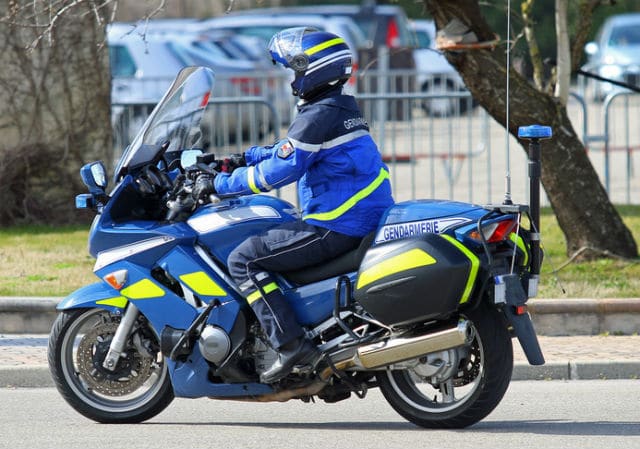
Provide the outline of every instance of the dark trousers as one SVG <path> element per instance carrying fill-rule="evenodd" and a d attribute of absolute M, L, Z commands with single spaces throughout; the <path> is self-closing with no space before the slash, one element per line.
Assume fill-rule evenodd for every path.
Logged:
<path fill-rule="evenodd" d="M 270 273 L 294 271 L 330 260 L 358 246 L 362 238 L 349 236 L 308 224 L 302 221 L 287 222 L 264 233 L 248 238 L 231 252 L 227 260 L 230 273 L 254 311 L 273 347 L 277 349 L 303 335 L 303 330 L 297 322 L 293 311 Z"/>

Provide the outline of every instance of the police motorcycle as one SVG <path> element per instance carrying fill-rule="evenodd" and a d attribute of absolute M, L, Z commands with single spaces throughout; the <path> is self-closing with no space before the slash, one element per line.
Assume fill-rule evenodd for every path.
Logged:
<path fill-rule="evenodd" d="M 536 294 L 541 257 L 537 227 L 539 216 L 539 140 L 550 135 L 549 127 L 523 127 L 521 137 L 532 139 L 531 205 L 504 204 L 484 206 L 450 201 L 418 200 L 398 203 L 388 209 L 375 233 L 365 238 L 360 247 L 330 262 L 295 272 L 275 274 L 306 333 L 323 355 L 314 367 L 298 368 L 274 384 L 260 384 L 260 374 L 277 359 L 252 311 L 228 274 L 225 264 L 229 252 L 247 237 L 299 216 L 295 206 L 273 195 L 210 197 L 202 205 L 192 198 L 193 173 L 219 169 L 214 156 L 200 151 L 206 139 L 207 108 L 215 77 L 208 68 L 189 67 L 180 73 L 115 167 L 115 187 L 107 194 L 107 177 L 102 162 L 87 163 L 80 173 L 90 192 L 76 197 L 76 207 L 97 211 L 89 236 L 89 251 L 96 259 L 94 272 L 101 281 L 81 288 L 62 300 L 49 338 L 48 359 L 53 380 L 64 399 L 80 414 L 102 423 L 130 423 L 148 420 L 163 411 L 175 397 L 255 401 L 322 400 L 331 404 L 355 396 L 363 399 L 369 390 L 378 387 L 392 408 L 412 423 L 426 428 L 461 428 L 479 422 L 499 404 L 510 382 L 513 365 L 512 337 L 518 338 L 531 365 L 545 363 L 526 306 L 527 298 Z"/>

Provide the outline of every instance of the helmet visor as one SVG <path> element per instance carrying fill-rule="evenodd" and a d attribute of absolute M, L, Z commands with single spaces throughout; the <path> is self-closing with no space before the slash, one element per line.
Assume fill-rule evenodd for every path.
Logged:
<path fill-rule="evenodd" d="M 304 71 L 308 64 L 308 58 L 305 56 L 302 44 L 303 36 L 307 33 L 319 30 L 309 27 L 296 27 L 283 30 L 274 35 L 271 39 L 268 47 L 274 63 L 280 63 L 286 67 L 289 67 L 296 71 Z"/>

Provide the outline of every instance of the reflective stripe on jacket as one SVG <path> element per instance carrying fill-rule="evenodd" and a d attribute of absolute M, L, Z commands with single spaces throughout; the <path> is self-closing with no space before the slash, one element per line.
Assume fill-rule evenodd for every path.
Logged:
<path fill-rule="evenodd" d="M 299 202 L 303 219 L 312 224 L 353 236 L 364 236 L 375 229 L 384 211 L 393 204 L 388 170 L 382 161 L 378 148 L 369 133 L 368 125 L 363 118 L 353 97 L 341 94 L 340 89 L 336 89 L 311 102 L 298 106 L 298 114 L 289 128 L 287 138 L 269 147 L 256 146 L 249 148 L 245 154 L 248 166 L 236 169 L 231 175 L 221 174 L 215 178 L 216 191 L 221 194 L 230 193 L 246 194 L 264 192 L 298 181 Z"/>

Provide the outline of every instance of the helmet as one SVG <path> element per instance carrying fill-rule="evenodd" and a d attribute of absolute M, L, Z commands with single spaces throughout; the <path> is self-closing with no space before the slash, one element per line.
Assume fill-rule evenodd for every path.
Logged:
<path fill-rule="evenodd" d="M 295 71 L 295 79 L 291 84 L 293 95 L 306 99 L 310 98 L 327 87 L 346 82 L 352 73 L 352 54 L 345 40 L 334 34 L 307 27 L 297 27 L 283 30 L 279 32 L 272 37 L 268 47 L 274 64 L 278 63 Z"/>

